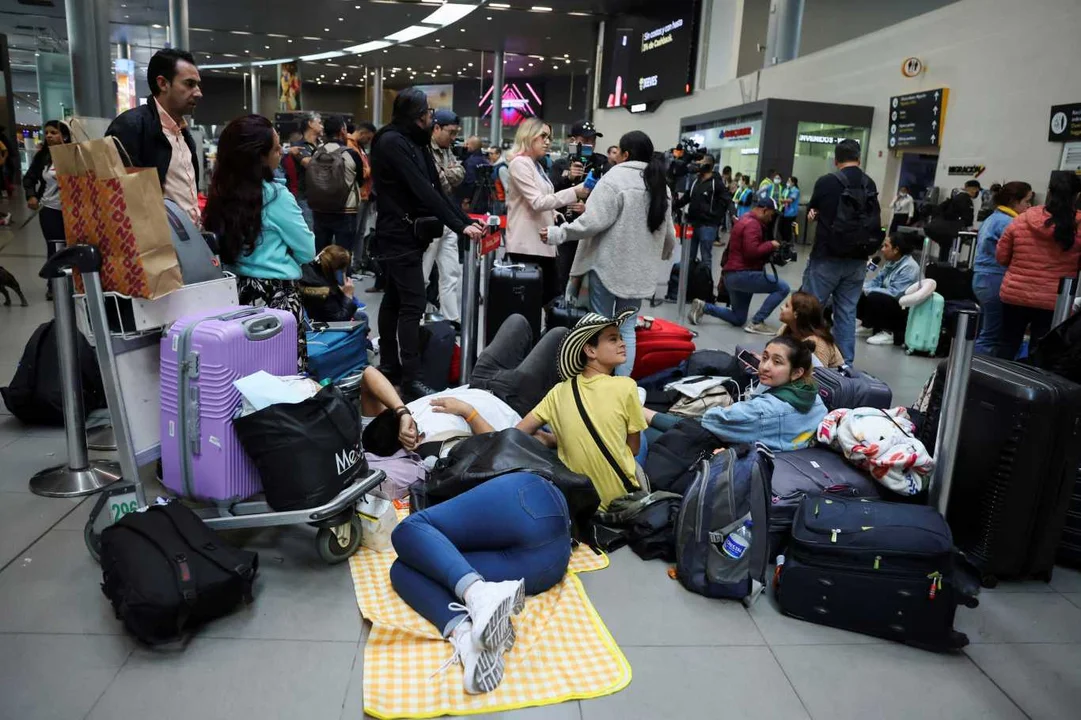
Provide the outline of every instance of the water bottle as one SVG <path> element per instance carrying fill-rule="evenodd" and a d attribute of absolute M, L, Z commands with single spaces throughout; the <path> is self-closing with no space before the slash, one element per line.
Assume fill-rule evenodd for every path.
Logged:
<path fill-rule="evenodd" d="M 737 560 L 741 559 L 752 543 L 752 535 L 751 530 L 753 523 L 749 518 L 745 523 L 727 536 L 722 543 L 722 551 L 733 559 Z"/>

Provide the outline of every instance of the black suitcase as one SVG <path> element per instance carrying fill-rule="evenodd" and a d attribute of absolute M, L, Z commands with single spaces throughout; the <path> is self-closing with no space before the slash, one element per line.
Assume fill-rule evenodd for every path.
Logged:
<path fill-rule="evenodd" d="M 999 579 L 1035 576 L 1049 581 L 1081 460 L 1081 386 L 1040 369 L 1005 360 L 976 355 L 973 360 L 959 438 L 947 518 L 957 545 L 980 571 L 986 586 L 993 586 Z M 946 369 L 945 361 L 939 365 L 925 422 L 920 427 L 919 438 L 934 455 L 938 416 L 941 405 Z"/>
<path fill-rule="evenodd" d="M 813 376 L 818 388 L 818 392 L 827 409 L 867 407 L 886 409 L 892 406 L 892 391 L 886 383 L 869 374 L 850 367 L 834 368 L 816 367 L 813 371 Z"/>
<path fill-rule="evenodd" d="M 134 636 L 149 644 L 174 642 L 197 625 L 229 613 L 242 601 L 250 602 L 252 586 L 258 565 L 258 554 L 229 546 L 188 508 L 176 501 L 161 505 L 151 505 L 145 511 L 130 513 L 103 531 L 101 538 L 102 591 L 112 603 L 117 616 Z"/>
<path fill-rule="evenodd" d="M 491 342 L 504 320 L 514 314 L 521 314 L 528 320 L 532 328 L 535 342 L 539 341 L 541 333 L 543 294 L 542 271 L 538 265 L 531 263 L 493 266 L 489 279 L 485 318 L 485 335 L 487 342 Z"/>
<path fill-rule="evenodd" d="M 829 496 L 808 496 L 801 501 L 793 523 L 791 543 L 780 571 L 777 596 L 782 612 L 802 620 L 881 637 L 935 651 L 957 650 L 969 643 L 966 636 L 952 628 L 958 603 L 974 608 L 977 602 L 955 566 L 957 559 L 948 525 L 933 507 Z"/>
<path fill-rule="evenodd" d="M 810 495 L 828 494 L 832 496 L 857 498 L 864 497 L 875 499 L 880 498 L 880 487 L 868 473 L 852 465 L 840 454 L 826 448 L 814 447 L 789 452 L 775 453 L 774 466 L 771 482 L 771 501 L 769 513 L 770 556 L 775 557 L 788 543 L 795 514 L 803 498 Z"/>
<path fill-rule="evenodd" d="M 446 320 L 422 325 L 420 329 L 422 377 L 425 384 L 436 391 L 446 390 L 450 385 L 449 374 L 457 339 L 455 328 Z"/>
<path fill-rule="evenodd" d="M 565 298 L 560 297 L 552 300 L 544 309 L 544 331 L 560 327 L 571 328 L 590 311 L 589 310 L 569 304 Z"/>
<path fill-rule="evenodd" d="M 944 262 L 929 262 L 926 267 L 925 273 L 927 278 L 935 280 L 937 286 L 936 291 L 947 301 L 955 301 L 966 300 L 975 302 L 976 298 L 972 288 L 973 271 L 969 268 L 958 268 Z"/>

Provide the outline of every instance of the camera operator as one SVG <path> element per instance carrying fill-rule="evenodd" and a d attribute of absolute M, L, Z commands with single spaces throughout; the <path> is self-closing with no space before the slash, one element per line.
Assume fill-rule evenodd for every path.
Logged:
<path fill-rule="evenodd" d="M 598 138 L 603 138 L 603 134 L 597 131 L 591 121 L 583 120 L 572 125 L 567 142 L 569 148 L 575 150 L 552 162 L 551 179 L 556 192 L 570 188 L 582 182 L 589 171 L 586 158 L 581 149 L 583 145 L 594 147 Z M 578 241 L 570 241 L 559 245 L 557 265 L 558 269 L 558 286 L 562 292 L 570 278 L 570 270 L 577 251 Z M 563 212 L 569 222 L 584 212 L 584 202 L 580 201 L 567 206 Z M 604 163 L 593 176 L 599 178 L 607 168 L 608 161 L 606 156 Z"/>
<path fill-rule="evenodd" d="M 697 174 L 688 190 L 673 206 L 677 209 L 687 206 L 687 221 L 691 224 L 693 233 L 692 240 L 691 260 L 699 259 L 712 271 L 712 247 L 718 236 L 719 228 L 728 214 L 732 198 L 725 181 L 714 172 L 714 157 L 706 153 L 698 163 L 691 163 L 689 167 L 692 171 L 697 169 Z"/>
<path fill-rule="evenodd" d="M 386 292 L 380 307 L 378 320 L 383 373 L 393 380 L 400 380 L 403 396 L 408 401 L 434 393 L 422 380 L 420 356 L 420 322 L 426 303 L 422 258 L 430 243 L 443 235 L 445 227 L 476 240 L 483 236 L 483 228 L 470 220 L 442 190 L 440 178 L 432 153 L 432 115 L 425 93 L 414 87 L 399 92 L 393 103 L 392 122 L 378 131 L 372 143 L 373 188 L 378 209 L 373 255 L 382 265 L 386 279 Z"/>

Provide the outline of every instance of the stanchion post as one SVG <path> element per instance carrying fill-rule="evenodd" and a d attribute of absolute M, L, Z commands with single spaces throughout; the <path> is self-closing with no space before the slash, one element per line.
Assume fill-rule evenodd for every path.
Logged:
<path fill-rule="evenodd" d="M 929 261 L 929 257 L 931 241 L 930 238 L 925 236 L 923 242 L 920 261 L 920 279 L 921 281 L 926 278 L 926 267 Z"/>
<path fill-rule="evenodd" d="M 677 313 L 678 321 L 682 322 L 686 314 L 686 305 L 692 249 L 692 240 L 686 236 L 686 231 L 685 226 L 681 228 L 681 243 L 680 270 L 678 278 L 677 303 Z"/>
<path fill-rule="evenodd" d="M 929 494 L 931 502 L 945 518 L 947 512 L 969 379 L 972 363 L 979 316 L 978 311 L 965 310 L 958 313 L 955 332 L 948 361 L 935 444 L 935 465 Z"/>
<path fill-rule="evenodd" d="M 1077 283 L 1077 277 L 1067 277 L 1061 279 L 1059 285 L 1059 289 L 1053 316 L 1052 327 L 1056 327 L 1067 319 L 1068 319 L 1072 311 Z"/>
<path fill-rule="evenodd" d="M 470 238 L 463 267 L 462 292 L 462 306 L 460 370 L 459 382 L 464 385 L 468 382 L 476 356 L 478 325 L 477 321 L 478 315 L 479 260 L 479 241 Z"/>

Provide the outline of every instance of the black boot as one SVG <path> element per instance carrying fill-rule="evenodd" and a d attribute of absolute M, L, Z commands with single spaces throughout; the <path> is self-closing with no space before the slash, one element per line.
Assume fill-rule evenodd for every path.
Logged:
<path fill-rule="evenodd" d="M 401 389 L 402 399 L 407 403 L 425 396 L 432 395 L 439 391 L 427 386 L 422 380 L 413 380 L 402 384 Z"/>

